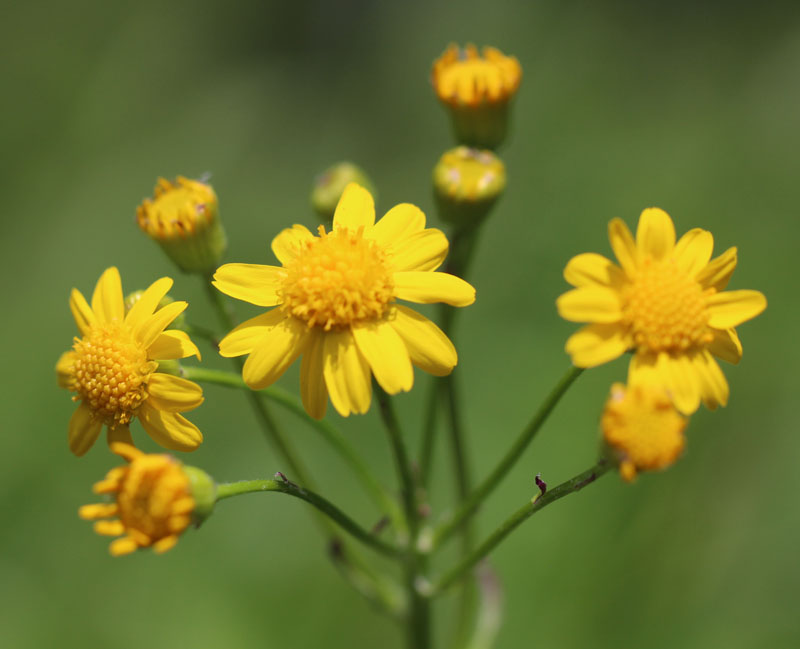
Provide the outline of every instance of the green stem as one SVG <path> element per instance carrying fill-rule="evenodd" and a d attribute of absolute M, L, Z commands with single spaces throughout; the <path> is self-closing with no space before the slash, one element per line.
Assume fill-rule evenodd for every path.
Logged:
<path fill-rule="evenodd" d="M 349 466 L 355 476 L 370 495 L 380 510 L 386 514 L 398 532 L 407 535 L 408 531 L 403 514 L 395 500 L 375 477 L 365 462 L 337 428 L 327 420 L 319 420 L 309 417 L 302 405 L 291 394 L 277 386 L 272 386 L 258 392 L 258 394 L 280 404 L 319 432 Z M 187 379 L 203 383 L 210 383 L 238 389 L 250 390 L 240 375 L 225 371 L 194 367 L 183 367 L 183 375 Z"/>
<path fill-rule="evenodd" d="M 320 495 L 284 479 L 275 479 L 271 480 L 253 480 L 217 485 L 217 501 L 247 493 L 264 492 L 280 492 L 301 499 L 315 507 L 318 511 L 325 515 L 354 537 L 373 549 L 388 556 L 397 556 L 401 553 L 397 548 L 366 531 L 336 506 Z"/>
<path fill-rule="evenodd" d="M 512 446 L 493 471 L 471 494 L 461 505 L 451 517 L 435 530 L 433 540 L 433 548 L 437 547 L 452 535 L 476 509 L 481 503 L 501 482 L 508 472 L 519 459 L 526 448 L 536 435 L 551 413 L 560 399 L 583 370 L 572 366 L 541 405 L 539 409 L 529 424 L 520 434 Z"/>
<path fill-rule="evenodd" d="M 419 482 L 425 489 L 428 486 L 431 470 L 434 442 L 437 420 L 438 408 L 440 401 L 442 382 L 434 378 L 428 394 L 428 400 L 425 409 L 425 416 L 420 454 L 419 467 Z"/>
<path fill-rule="evenodd" d="M 404 506 L 410 534 L 409 542 L 405 555 L 405 582 L 408 595 L 407 641 L 409 649 L 430 649 L 430 606 L 428 600 L 419 592 L 418 581 L 424 579 L 425 559 L 417 550 L 417 540 L 419 529 L 419 514 L 416 502 L 416 491 L 409 461 L 399 423 L 389 395 L 376 384 L 375 389 L 379 402 L 381 415 L 388 433 L 398 474 L 400 479 Z"/>
<path fill-rule="evenodd" d="M 486 556 L 512 531 L 531 516 L 553 502 L 570 494 L 575 493 L 605 474 L 611 467 L 611 463 L 601 459 L 595 466 L 562 483 L 524 505 L 514 513 L 491 534 L 481 545 L 449 571 L 432 583 L 428 592 L 430 597 L 440 593 L 466 575 L 476 563 Z"/>

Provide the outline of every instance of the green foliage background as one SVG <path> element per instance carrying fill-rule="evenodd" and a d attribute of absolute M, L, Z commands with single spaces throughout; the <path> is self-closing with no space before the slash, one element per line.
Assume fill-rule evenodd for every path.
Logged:
<path fill-rule="evenodd" d="M 88 295 L 104 267 L 118 265 L 126 291 L 145 286 L 174 269 L 134 225 L 134 209 L 160 176 L 212 174 L 230 239 L 229 260 L 272 264 L 269 242 L 280 229 L 296 222 L 315 225 L 307 197 L 314 174 L 338 159 L 352 159 L 367 168 L 379 188 L 379 213 L 399 202 L 417 203 L 435 224 L 429 174 L 441 151 L 452 145 L 448 123 L 428 84 L 430 65 L 450 41 L 495 45 L 519 58 L 524 69 L 512 140 L 502 153 L 509 170 L 509 191 L 486 228 L 471 275 L 479 300 L 462 314 L 457 336 L 473 475 L 484 477 L 567 365 L 562 343 L 575 327 L 558 319 L 553 300 L 566 288 L 560 274 L 569 256 L 586 250 L 610 254 L 605 225 L 615 215 L 634 226 L 641 208 L 657 204 L 673 216 L 679 233 L 698 225 L 714 232 L 717 252 L 739 245 L 740 263 L 730 288 L 761 288 L 770 300 L 766 313 L 740 330 L 746 353 L 739 367 L 725 367 L 732 388 L 729 408 L 693 417 L 687 454 L 664 475 L 647 475 L 630 487 L 613 476 L 538 515 L 500 546 L 491 559 L 504 585 L 507 605 L 498 647 L 738 648 L 798 646 L 798 490 L 797 378 L 798 154 L 800 147 L 800 23 L 794 3 L 518 2 L 157 2 L 76 1 L 10 4 L 0 25 L 2 235 L 3 447 L 0 457 L 0 645 L 10 648 L 271 647 L 400 647 L 400 632 L 340 581 L 302 503 L 275 495 L 254 495 L 223 503 L 201 531 L 187 533 L 171 553 L 111 559 L 106 542 L 75 516 L 79 505 L 94 500 L 89 489 L 115 462 L 101 443 L 80 460 L 68 453 L 65 429 L 74 404 L 55 386 L 54 363 L 76 332 L 66 302 L 73 285 Z M 590 466 L 596 453 L 598 415 L 611 381 L 625 377 L 623 360 L 581 376 L 538 439 L 479 515 L 483 535 L 532 495 L 537 471 L 552 485 Z M 267 476 L 285 468 L 265 444 L 241 394 L 208 387 L 206 404 L 191 416 L 207 435 L 203 447 L 188 459 L 222 481 Z M 282 418 L 329 496 L 368 526 L 376 513 L 316 434 L 286 416 Z M 339 423 L 387 481 L 395 479 L 384 434 L 374 413 Z M 173 294 L 190 302 L 190 320 L 212 323 L 198 280 L 179 276 Z M 428 380 L 419 374 L 413 392 L 398 398 L 412 447 Z M 437 450 L 435 516 L 448 504 L 452 486 L 444 443 Z M 137 425 L 133 436 L 146 450 L 156 448 Z M 447 600 L 439 607 L 438 633 L 446 632 Z M 297 390 L 297 367 L 281 383 Z M 228 367 L 204 347 L 209 366 Z M 238 304 L 242 317 L 257 311 Z"/>

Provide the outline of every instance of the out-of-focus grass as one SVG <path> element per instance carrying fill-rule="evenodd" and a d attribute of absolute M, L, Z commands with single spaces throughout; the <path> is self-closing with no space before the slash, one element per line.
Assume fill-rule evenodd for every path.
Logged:
<path fill-rule="evenodd" d="M 6 647 L 312 647 L 399 647 L 398 631 L 340 582 L 302 504 L 272 494 L 225 502 L 200 532 L 189 532 L 169 555 L 115 559 L 75 512 L 113 461 L 101 444 L 79 461 L 66 450 L 66 427 L 73 405 L 55 386 L 53 364 L 75 334 L 66 299 L 73 285 L 88 294 L 105 266 L 119 265 L 127 290 L 174 271 L 133 224 L 134 208 L 159 176 L 212 174 L 231 242 L 229 260 L 270 263 L 269 241 L 279 229 L 297 222 L 314 225 L 307 198 L 312 175 L 334 160 L 350 158 L 367 168 L 380 188 L 380 212 L 403 200 L 420 205 L 435 224 L 428 175 L 441 150 L 451 145 L 448 124 L 428 85 L 429 64 L 451 40 L 492 44 L 518 56 L 526 72 L 516 105 L 514 138 L 502 153 L 511 177 L 507 194 L 485 230 L 470 279 L 478 289 L 478 302 L 462 314 L 457 342 L 473 473 L 484 476 L 567 364 L 562 342 L 574 327 L 557 319 L 553 300 L 565 287 L 560 273 L 570 255 L 589 250 L 610 254 L 604 228 L 613 215 L 634 225 L 640 209 L 656 204 L 671 213 L 680 232 L 699 225 L 714 232 L 717 252 L 737 244 L 741 261 L 730 288 L 760 288 L 771 302 L 765 314 L 740 329 L 746 353 L 739 367 L 725 367 L 732 391 L 730 407 L 693 418 L 687 455 L 664 475 L 645 476 L 632 487 L 613 476 L 535 517 L 498 549 L 492 561 L 506 587 L 506 620 L 499 647 L 710 647 L 793 646 L 799 642 L 794 599 L 800 585 L 796 557 L 800 518 L 793 496 L 798 490 L 796 294 L 798 222 L 796 193 L 800 139 L 800 26 L 789 2 L 755 10 L 751 5 L 590 3 L 297 3 L 80 3 L 13 6 L 0 27 L 5 55 L 0 59 L 5 101 L 0 135 L 3 208 L 0 254 L 4 279 L 3 422 L 0 558 L 0 644 Z M 481 511 L 479 528 L 484 534 L 532 494 L 535 473 L 555 483 L 589 466 L 596 450 L 597 417 L 610 382 L 625 376 L 623 360 L 583 375 L 514 472 Z M 207 403 L 193 414 L 207 441 L 190 459 L 221 480 L 266 476 L 284 468 L 263 442 L 241 395 L 209 387 Z M 285 417 L 296 443 L 333 499 L 369 525 L 376 515 L 343 466 L 313 434 Z M 340 424 L 388 480 L 393 467 L 375 413 Z M 190 301 L 191 320 L 212 321 L 197 279 L 180 276 L 173 293 Z M 418 375 L 416 390 L 398 399 L 413 445 L 427 379 Z M 437 448 L 436 513 L 449 501 L 451 485 L 444 443 Z M 281 383 L 296 391 L 296 368 Z M 204 361 L 225 367 L 207 348 Z M 139 428 L 136 441 L 154 449 Z"/>

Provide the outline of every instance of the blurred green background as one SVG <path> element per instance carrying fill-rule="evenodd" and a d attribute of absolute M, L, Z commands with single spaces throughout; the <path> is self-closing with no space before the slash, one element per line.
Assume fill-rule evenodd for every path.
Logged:
<path fill-rule="evenodd" d="M 230 239 L 229 260 L 273 264 L 268 244 L 279 229 L 296 222 L 314 226 L 307 197 L 314 174 L 335 160 L 351 159 L 366 167 L 379 188 L 379 214 L 398 202 L 416 202 L 436 224 L 429 184 L 431 168 L 451 140 L 449 125 L 428 84 L 431 63 L 451 41 L 494 45 L 518 57 L 524 69 L 512 140 L 502 153 L 509 170 L 509 188 L 485 232 L 471 274 L 479 300 L 462 314 L 457 337 L 473 474 L 484 477 L 568 364 L 562 342 L 576 327 L 557 318 L 553 300 L 567 288 L 560 275 L 567 258 L 583 250 L 610 254 L 605 225 L 615 215 L 634 225 L 641 209 L 656 204 L 673 215 L 679 234 L 696 225 L 714 232 L 717 252 L 737 244 L 740 262 L 730 288 L 759 288 L 770 300 L 766 314 L 740 328 L 746 354 L 738 367 L 725 366 L 732 393 L 729 408 L 693 417 L 687 454 L 665 474 L 644 476 L 631 487 L 613 475 L 527 521 L 491 558 L 505 588 L 506 606 L 498 648 L 798 647 L 800 440 L 797 423 L 797 257 L 800 128 L 800 19 L 794 3 L 482 2 L 121 2 L 73 1 L 6 5 L 0 29 L 3 118 L 0 124 L 4 304 L 3 449 L 0 455 L 0 645 L 7 648 L 274 647 L 400 647 L 400 631 L 339 580 L 303 504 L 278 495 L 255 495 L 224 502 L 200 532 L 191 531 L 165 556 L 108 557 L 107 542 L 76 517 L 77 507 L 94 500 L 89 487 L 115 463 L 102 443 L 78 460 L 66 448 L 66 428 L 74 404 L 55 384 L 53 365 L 76 331 L 66 301 L 73 285 L 88 295 L 104 267 L 118 265 L 126 291 L 145 286 L 174 268 L 134 225 L 134 210 L 159 176 L 211 174 Z M 598 416 L 610 382 L 625 377 L 623 359 L 583 375 L 520 463 L 479 514 L 482 536 L 532 495 L 537 471 L 552 485 L 590 466 L 596 451 Z M 284 468 L 261 438 L 242 394 L 208 387 L 206 404 L 191 415 L 207 438 L 190 460 L 222 481 L 271 475 Z M 376 514 L 341 463 L 313 432 L 282 417 L 328 495 L 368 526 Z M 390 484 L 395 475 L 374 407 L 368 416 L 338 422 Z M 397 399 L 414 448 L 428 379 L 417 373 L 416 390 Z M 190 301 L 190 320 L 213 323 L 198 280 L 179 275 L 173 295 Z M 443 443 L 438 449 L 434 516 L 450 503 L 452 482 Z M 134 437 L 145 450 L 157 449 L 136 424 Z M 296 366 L 280 383 L 296 392 Z M 452 601 L 437 609 L 440 634 Z M 208 366 L 228 367 L 205 347 Z M 240 317 L 258 312 L 238 303 Z"/>

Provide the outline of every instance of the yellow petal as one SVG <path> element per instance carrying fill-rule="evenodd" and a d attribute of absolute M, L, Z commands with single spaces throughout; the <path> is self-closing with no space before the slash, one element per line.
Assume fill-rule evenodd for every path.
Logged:
<path fill-rule="evenodd" d="M 150 404 L 149 399 L 144 401 L 137 411 L 137 415 L 146 431 L 156 443 L 167 449 L 181 451 L 192 451 L 198 448 L 203 440 L 203 436 L 199 429 L 180 414 L 158 410 Z"/>
<path fill-rule="evenodd" d="M 640 258 L 648 257 L 658 260 L 662 260 L 672 253 L 675 245 L 675 230 L 673 222 L 667 213 L 658 208 L 647 208 L 640 214 L 636 237 L 636 243 Z"/>
<path fill-rule="evenodd" d="M 352 333 L 359 350 L 369 365 L 377 381 L 388 395 L 410 390 L 413 384 L 413 369 L 407 348 L 402 339 L 388 321 L 377 321 L 352 326 Z"/>
<path fill-rule="evenodd" d="M 403 305 L 396 305 L 390 315 L 389 322 L 402 339 L 406 346 L 412 363 L 421 369 L 436 376 L 444 376 L 449 374 L 457 363 L 458 359 L 456 349 L 450 340 L 438 326 L 422 315 Z"/>
<path fill-rule="evenodd" d="M 139 547 L 135 540 L 127 536 L 122 538 L 117 539 L 110 544 L 109 551 L 112 556 L 121 556 L 135 552 Z"/>
<path fill-rule="evenodd" d="M 737 264 L 737 247 L 731 247 L 719 256 L 708 263 L 708 265 L 699 272 L 696 278 L 699 283 L 705 288 L 714 287 L 718 293 L 723 291 L 727 285 Z"/>
<path fill-rule="evenodd" d="M 686 415 L 691 415 L 699 408 L 701 393 L 699 372 L 690 359 L 686 354 L 678 354 L 673 356 L 663 352 L 659 354 L 656 369 L 662 385 L 666 387 L 677 410 Z"/>
<path fill-rule="evenodd" d="M 289 317 L 282 320 L 274 326 L 268 329 L 255 348 L 251 352 L 244 365 L 242 375 L 245 382 L 252 390 L 260 390 L 270 385 L 279 378 L 303 351 L 309 336 L 309 329 L 305 324 L 293 317 Z"/>
<path fill-rule="evenodd" d="M 397 298 L 419 303 L 433 303 L 442 302 L 454 306 L 467 306 L 475 302 L 475 289 L 467 282 L 453 275 L 439 272 L 413 271 L 394 272 L 395 294 Z"/>
<path fill-rule="evenodd" d="M 666 383 L 661 378 L 657 370 L 657 366 L 658 358 L 657 354 L 642 352 L 638 352 L 632 356 L 629 366 L 627 382 L 629 387 L 635 384 L 643 383 L 657 385 L 666 389 Z"/>
<path fill-rule="evenodd" d="M 300 385 L 302 402 L 307 413 L 312 417 L 319 420 L 323 418 L 327 408 L 328 394 L 324 379 L 323 351 L 325 334 L 315 329 L 310 334 L 306 349 L 302 357 L 300 375 Z"/>
<path fill-rule="evenodd" d="M 285 277 L 285 272 L 282 267 L 262 265 L 237 263 L 233 264 L 225 264 L 216 270 L 212 284 L 220 291 L 234 298 L 264 307 L 275 306 L 281 302 L 278 293 Z"/>
<path fill-rule="evenodd" d="M 739 290 L 716 293 L 708 298 L 709 327 L 720 329 L 725 329 L 734 327 L 760 314 L 767 306 L 766 298 L 761 292 L 752 290 Z"/>
<path fill-rule="evenodd" d="M 137 327 L 153 314 L 161 301 L 173 285 L 173 280 L 168 277 L 162 277 L 149 286 L 131 308 L 125 318 L 125 322 L 129 327 L 133 328 Z"/>
<path fill-rule="evenodd" d="M 447 255 L 449 246 L 447 238 L 440 230 L 431 228 L 423 230 L 405 238 L 389 247 L 391 263 L 394 268 L 399 271 L 433 271 L 442 264 Z"/>
<path fill-rule="evenodd" d="M 179 359 L 194 355 L 201 361 L 200 351 L 185 332 L 178 330 L 169 330 L 161 333 L 147 349 L 147 355 L 149 359 L 158 360 L 170 360 Z"/>
<path fill-rule="evenodd" d="M 714 410 L 718 406 L 726 406 L 728 401 L 729 393 L 729 387 L 727 381 L 718 364 L 708 351 L 704 350 L 694 356 L 693 363 L 699 378 L 703 402 L 709 410 Z"/>
<path fill-rule="evenodd" d="M 138 341 L 147 349 L 152 345 L 163 331 L 168 326 L 185 310 L 188 305 L 186 301 L 175 301 L 159 309 L 151 316 L 143 321 L 133 332 Z"/>
<path fill-rule="evenodd" d="M 305 243 L 312 241 L 314 236 L 307 228 L 296 223 L 292 228 L 287 228 L 281 231 L 272 241 L 271 248 L 277 259 L 285 266 L 297 257 L 300 252 L 305 248 Z"/>
<path fill-rule="evenodd" d="M 622 311 L 618 292 L 610 288 L 603 287 L 599 285 L 591 285 L 570 290 L 559 297 L 556 303 L 559 314 L 562 318 L 576 322 L 586 322 L 609 323 L 618 322 L 622 317 Z"/>
<path fill-rule="evenodd" d="M 714 339 L 707 347 L 708 351 L 719 358 L 733 364 L 738 364 L 742 356 L 743 351 L 742 346 L 735 329 L 731 328 L 722 330 L 713 330 Z"/>
<path fill-rule="evenodd" d="M 56 366 L 57 380 L 59 387 L 69 389 L 72 383 L 73 377 L 73 371 L 76 353 L 73 351 L 67 351 L 62 354 L 57 362 Z"/>
<path fill-rule="evenodd" d="M 191 410 L 199 406 L 204 401 L 202 389 L 198 384 L 183 378 L 158 372 L 151 374 L 147 386 L 147 391 L 149 395 L 148 401 L 152 407 L 169 412 L 182 412 Z"/>
<path fill-rule="evenodd" d="M 576 287 L 589 286 L 599 284 L 605 286 L 617 286 L 625 280 L 623 271 L 604 256 L 594 253 L 583 253 L 572 258 L 564 269 L 564 277 L 567 282 Z"/>
<path fill-rule="evenodd" d="M 100 417 L 96 417 L 92 409 L 82 401 L 71 417 L 68 429 L 68 442 L 70 450 L 77 456 L 83 456 L 94 443 L 99 435 L 104 421 Z"/>
<path fill-rule="evenodd" d="M 78 513 L 79 517 L 84 520 L 93 520 L 107 518 L 117 515 L 119 508 L 116 503 L 99 503 L 81 506 Z"/>
<path fill-rule="evenodd" d="M 272 310 L 241 323 L 219 342 L 219 354 L 224 357 L 233 357 L 248 354 L 259 345 L 266 334 L 288 316 L 280 309 L 272 309 Z"/>
<path fill-rule="evenodd" d="M 114 452 L 114 448 L 121 448 L 115 445 L 122 444 L 129 448 L 134 448 L 129 425 L 125 424 L 118 424 L 112 427 L 107 427 L 107 442 L 110 449 Z"/>
<path fill-rule="evenodd" d="M 167 536 L 162 538 L 155 542 L 152 547 L 153 551 L 157 554 L 162 554 L 173 548 L 177 544 L 178 536 L 174 534 Z"/>
<path fill-rule="evenodd" d="M 585 326 L 568 338 L 565 348 L 575 366 L 585 368 L 594 367 L 610 361 L 622 355 L 630 346 L 630 342 L 623 329 L 617 324 L 595 324 Z"/>
<path fill-rule="evenodd" d="M 367 236 L 375 240 L 380 244 L 385 247 L 399 244 L 409 237 L 414 235 L 424 230 L 426 222 L 426 218 L 423 212 L 415 205 L 404 203 L 397 205 L 388 211 L 369 231 Z"/>
<path fill-rule="evenodd" d="M 608 228 L 608 233 L 611 246 L 620 265 L 627 275 L 630 276 L 635 272 L 638 261 L 638 255 L 635 242 L 626 224 L 620 218 L 615 218 L 610 221 Z"/>
<path fill-rule="evenodd" d="M 375 218 L 374 199 L 364 187 L 352 182 L 346 186 L 334 212 L 333 223 L 334 228 L 343 227 L 354 231 L 363 226 L 365 231 L 369 230 L 374 224 Z"/>
<path fill-rule="evenodd" d="M 699 272 L 707 266 L 713 250 L 713 237 L 711 233 L 700 228 L 694 228 L 683 235 L 674 247 L 673 257 L 679 267 L 692 277 L 696 276 Z"/>
<path fill-rule="evenodd" d="M 109 521 L 97 521 L 93 527 L 96 534 L 107 536 L 119 536 L 125 533 L 125 527 L 121 520 L 111 520 Z"/>
<path fill-rule="evenodd" d="M 96 323 L 96 318 L 94 313 L 82 294 L 77 289 L 73 288 L 70 294 L 69 306 L 78 329 L 81 335 L 85 335 Z"/>
<path fill-rule="evenodd" d="M 368 410 L 371 399 L 371 383 L 369 366 L 359 351 L 350 331 L 329 332 L 324 335 L 323 364 L 325 381 L 333 406 L 341 416 L 347 417 L 351 412 L 362 414 Z"/>
<path fill-rule="evenodd" d="M 124 306 L 120 276 L 117 267 L 109 267 L 101 276 L 96 285 L 92 298 L 92 309 L 100 322 L 122 322 L 124 318 Z"/>

